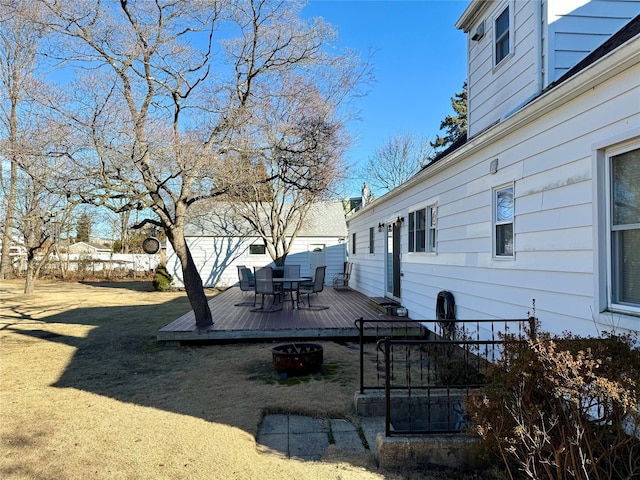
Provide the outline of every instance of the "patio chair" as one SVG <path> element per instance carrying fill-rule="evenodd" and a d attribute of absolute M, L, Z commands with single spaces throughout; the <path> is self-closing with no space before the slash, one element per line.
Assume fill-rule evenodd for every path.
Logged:
<path fill-rule="evenodd" d="M 348 285 L 351 274 L 353 264 L 350 262 L 344 262 L 344 267 L 343 272 L 339 272 L 334 275 L 332 280 L 333 288 L 337 290 L 343 288 L 348 288 Z"/>
<path fill-rule="evenodd" d="M 276 298 L 280 298 L 280 290 L 276 289 L 273 282 L 273 272 L 271 267 L 264 267 L 255 270 L 255 295 L 262 295 L 261 307 L 252 311 L 272 312 L 282 310 L 282 305 L 278 308 L 273 308 L 276 302 Z M 264 307 L 265 300 L 265 296 L 272 296 L 273 298 L 271 306 L 272 308 L 266 311 Z"/>
<path fill-rule="evenodd" d="M 243 265 L 236 266 L 238 270 L 239 285 L 242 292 L 244 295 L 244 292 L 254 292 L 254 298 L 253 302 L 245 302 L 234 305 L 236 306 L 254 306 L 255 308 L 257 294 L 255 292 L 255 280 L 253 275 L 250 269 Z"/>
<path fill-rule="evenodd" d="M 319 293 L 323 291 L 326 270 L 326 266 L 320 266 L 316 268 L 314 278 L 312 282 L 302 282 L 299 287 L 298 295 L 303 294 L 307 294 L 307 304 L 309 309 L 315 310 L 319 310 L 328 309 L 328 306 L 312 306 L 310 302 L 310 294 L 315 294 Z"/>

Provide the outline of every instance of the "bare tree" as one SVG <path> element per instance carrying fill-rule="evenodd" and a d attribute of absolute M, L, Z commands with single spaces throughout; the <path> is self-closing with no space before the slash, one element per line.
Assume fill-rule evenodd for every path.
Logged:
<path fill-rule="evenodd" d="M 19 194 L 16 206 L 17 228 L 20 233 L 22 244 L 27 253 L 24 293 L 29 295 L 34 291 L 36 280 L 40 277 L 41 269 L 51 261 L 51 254 L 55 249 L 56 243 L 59 239 L 59 233 L 64 226 L 70 223 L 74 205 L 67 202 L 64 196 L 51 194 L 45 186 L 44 180 L 47 175 L 47 171 L 40 171 L 37 177 L 31 177 L 21 171 L 18 185 Z M 30 170 L 35 173 L 39 170 L 31 165 Z"/>
<path fill-rule="evenodd" d="M 375 192 L 381 191 L 385 192 L 394 189 L 407 181 L 428 163 L 432 149 L 427 139 L 417 140 L 412 134 L 397 134 L 381 146 L 376 149 L 363 168 L 362 176 L 366 179 Z"/>
<path fill-rule="evenodd" d="M 4 140 L 0 145 L 0 158 L 3 162 L 0 172 L 0 186 L 3 192 L 4 219 L 2 233 L 2 246 L 0 254 L 0 280 L 12 276 L 10 248 L 14 241 L 16 204 L 18 189 L 18 179 L 22 150 L 22 130 L 28 121 L 27 97 L 35 67 L 38 50 L 44 31 L 35 20 L 38 13 L 37 5 L 34 1 L 2 0 L 0 4 L 0 127 Z M 5 159 L 9 164 L 9 170 L 5 172 L 4 163 Z"/>
<path fill-rule="evenodd" d="M 147 221 L 163 228 L 181 263 L 184 283 L 199 328 L 206 328 L 213 323 L 202 282 L 184 237 L 184 226 L 188 209 L 198 202 L 226 194 L 237 185 L 255 181 L 255 175 L 243 169 L 227 175 L 229 165 L 237 165 L 234 159 L 246 146 L 246 135 L 252 135 L 251 120 L 269 98 L 282 93 L 282 79 L 296 73 L 305 78 L 313 78 L 316 87 L 332 93 L 336 101 L 353 87 L 358 75 L 353 74 L 355 65 L 350 56 L 329 56 L 325 47 L 333 37 L 333 31 L 319 19 L 307 23 L 299 18 L 301 5 L 296 2 L 276 2 L 264 0 L 239 0 L 232 2 L 193 1 L 118 2 L 74 1 L 43 2 L 51 12 L 50 27 L 67 41 L 65 56 L 82 63 L 93 78 L 82 77 L 72 88 L 79 94 L 62 109 L 59 102 L 51 102 L 52 109 L 57 110 L 59 121 L 73 123 L 76 135 L 59 153 L 70 162 L 67 171 L 77 172 L 76 178 L 64 181 L 70 193 L 84 202 L 107 206 L 112 198 L 127 200 L 121 210 L 150 208 L 156 217 Z M 274 180 L 269 174 L 263 183 Z"/>
<path fill-rule="evenodd" d="M 254 116 L 250 122 L 254 132 L 250 138 L 255 142 L 249 150 L 241 153 L 240 162 L 244 161 L 244 167 L 253 172 L 258 181 L 252 185 L 244 184 L 230 192 L 235 210 L 265 242 L 266 248 L 276 265 L 284 265 L 292 244 L 304 224 L 307 212 L 313 203 L 327 198 L 335 184 L 341 180 L 344 169 L 341 159 L 349 140 L 343 125 L 336 116 L 336 105 L 311 84 L 297 76 L 283 83 L 281 95 L 272 96 Z"/>

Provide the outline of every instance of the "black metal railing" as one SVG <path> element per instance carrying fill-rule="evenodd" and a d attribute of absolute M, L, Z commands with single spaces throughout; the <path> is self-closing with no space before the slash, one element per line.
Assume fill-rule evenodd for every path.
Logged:
<path fill-rule="evenodd" d="M 383 321 L 359 319 L 355 322 L 360 332 L 360 392 L 385 389 L 385 432 L 386 436 L 437 433 L 450 433 L 463 431 L 467 424 L 464 404 L 485 384 L 489 370 L 500 356 L 501 334 L 510 333 L 521 339 L 527 326 L 531 329 L 532 319 L 482 320 L 406 320 L 407 326 L 399 325 L 400 329 L 383 328 Z M 426 328 L 420 339 L 415 336 L 416 322 Z M 376 340 L 373 346 L 371 339 L 372 335 Z M 368 339 L 365 334 L 368 325 Z"/>
<path fill-rule="evenodd" d="M 359 360 L 360 372 L 359 376 L 360 394 L 368 390 L 383 390 L 385 387 L 383 374 L 384 370 L 384 365 L 381 352 L 376 348 L 376 344 L 379 340 L 387 338 L 398 339 L 413 339 L 429 334 L 421 320 L 385 320 L 360 318 L 354 321 L 359 333 Z"/>

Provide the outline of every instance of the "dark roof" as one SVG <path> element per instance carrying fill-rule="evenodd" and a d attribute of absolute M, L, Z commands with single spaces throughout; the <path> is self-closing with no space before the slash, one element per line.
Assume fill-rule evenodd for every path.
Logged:
<path fill-rule="evenodd" d="M 623 27 L 555 81 L 550 84 L 526 104 L 530 103 L 543 94 L 555 88 L 591 65 L 631 39 L 640 34 L 640 14 L 630 21 Z M 434 160 L 421 169 L 420 172 L 464 145 L 468 139 L 466 134 L 446 149 L 435 156 Z"/>
<path fill-rule="evenodd" d="M 437 153 L 431 162 L 423 167 L 421 171 L 428 167 L 430 165 L 445 157 L 463 145 L 467 142 L 467 134 L 465 130 L 465 133 L 462 135 L 455 141 L 444 150 Z"/>

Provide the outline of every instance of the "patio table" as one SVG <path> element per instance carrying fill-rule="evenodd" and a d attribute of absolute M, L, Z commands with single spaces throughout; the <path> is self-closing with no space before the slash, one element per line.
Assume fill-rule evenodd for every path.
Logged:
<path fill-rule="evenodd" d="M 299 307 L 299 284 L 303 282 L 311 281 L 313 279 L 310 277 L 284 277 L 280 278 L 272 278 L 274 284 L 280 284 L 291 283 L 292 287 L 291 294 L 292 292 L 292 307 L 294 308 Z M 293 296 L 293 292 L 294 288 L 296 293 L 296 299 L 294 303 Z"/>

